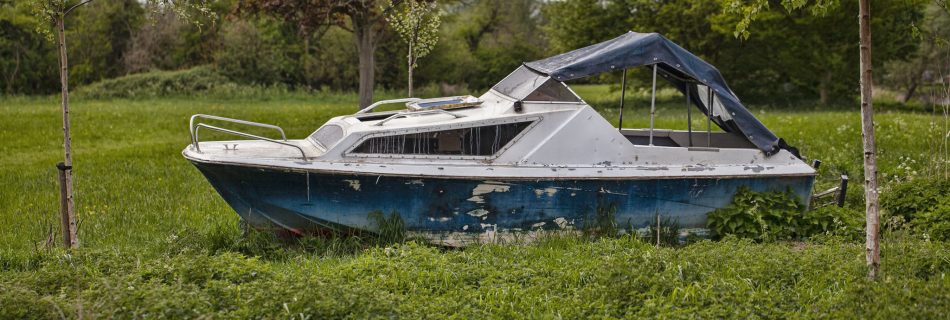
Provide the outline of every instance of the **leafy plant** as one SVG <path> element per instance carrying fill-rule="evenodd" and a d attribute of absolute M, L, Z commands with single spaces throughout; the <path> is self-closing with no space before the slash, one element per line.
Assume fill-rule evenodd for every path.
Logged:
<path fill-rule="evenodd" d="M 893 185 L 881 194 L 881 205 L 888 217 L 900 217 L 905 221 L 909 222 L 916 219 L 918 213 L 926 212 L 936 207 L 941 201 L 950 197 L 950 180 L 943 179 L 939 178 L 922 179 L 920 178 L 903 183 Z"/>
<path fill-rule="evenodd" d="M 803 238 L 818 234 L 829 233 L 850 236 L 859 230 L 860 222 L 858 214 L 847 209 L 826 207 L 806 212 L 805 208 L 791 191 L 781 192 L 755 192 L 746 187 L 740 187 L 734 197 L 731 205 L 718 209 L 708 215 L 708 228 L 717 236 L 733 235 L 744 238 L 749 238 L 759 241 L 766 241 Z"/>
<path fill-rule="evenodd" d="M 912 229 L 921 233 L 928 239 L 943 241 L 950 241 L 950 195 L 946 195 L 937 203 L 928 210 L 916 213 L 914 220 L 909 221 L 909 224 Z"/>

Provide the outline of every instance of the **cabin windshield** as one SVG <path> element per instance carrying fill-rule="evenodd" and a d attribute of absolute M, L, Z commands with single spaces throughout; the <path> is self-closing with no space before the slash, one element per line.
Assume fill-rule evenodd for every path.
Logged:
<path fill-rule="evenodd" d="M 563 83 L 546 76 L 542 75 L 523 66 L 521 66 L 503 79 L 491 89 L 512 98 L 523 101 L 547 101 L 570 102 L 581 102 L 581 99 Z"/>

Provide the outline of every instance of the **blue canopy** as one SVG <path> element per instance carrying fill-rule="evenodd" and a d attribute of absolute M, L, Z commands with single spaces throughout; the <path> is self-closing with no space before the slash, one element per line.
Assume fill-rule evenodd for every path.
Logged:
<path fill-rule="evenodd" d="M 742 135 L 767 155 L 771 155 L 782 149 L 787 149 L 797 156 L 797 150 L 789 146 L 768 129 L 743 106 L 739 99 L 729 87 L 718 70 L 695 55 L 657 33 L 643 33 L 629 32 L 617 38 L 544 59 L 523 64 L 528 68 L 562 82 L 607 72 L 618 71 L 631 67 L 657 65 L 658 72 L 675 87 L 685 94 L 689 91 L 690 100 L 705 114 L 710 115 L 715 123 L 725 131 Z M 709 91 L 711 87 L 713 95 L 713 103 L 709 104 Z"/>

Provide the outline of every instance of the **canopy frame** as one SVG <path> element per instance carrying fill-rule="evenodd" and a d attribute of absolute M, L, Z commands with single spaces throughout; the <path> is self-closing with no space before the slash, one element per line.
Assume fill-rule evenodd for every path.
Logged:
<path fill-rule="evenodd" d="M 691 103 L 707 116 L 707 126 L 711 132 L 711 123 L 715 122 L 723 131 L 741 135 L 769 156 L 785 148 L 797 156 L 797 150 L 787 144 L 768 129 L 750 112 L 745 108 L 734 93 L 728 86 L 718 70 L 698 57 L 657 33 L 643 33 L 630 32 L 610 40 L 537 61 L 523 63 L 524 67 L 555 80 L 563 82 L 586 77 L 606 72 L 624 70 L 632 67 L 651 66 L 674 87 L 683 93 Z"/>

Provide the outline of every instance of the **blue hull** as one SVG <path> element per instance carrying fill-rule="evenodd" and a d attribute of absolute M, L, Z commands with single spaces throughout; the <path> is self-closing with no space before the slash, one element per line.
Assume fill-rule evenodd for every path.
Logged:
<path fill-rule="evenodd" d="M 397 213 L 407 231 L 429 234 L 472 233 L 542 230 L 577 230 L 593 224 L 598 214 L 609 213 L 620 229 L 639 229 L 655 223 L 657 213 L 665 219 L 674 219 L 683 229 L 706 228 L 706 213 L 729 205 L 738 187 L 745 186 L 755 191 L 792 191 L 802 203 L 807 203 L 811 194 L 814 176 L 632 180 L 503 180 L 351 175 L 297 172 L 195 162 L 196 166 L 237 213 L 252 226 L 259 229 L 282 229 L 297 234 L 344 232 L 379 231 L 379 221 L 371 212 Z"/>

